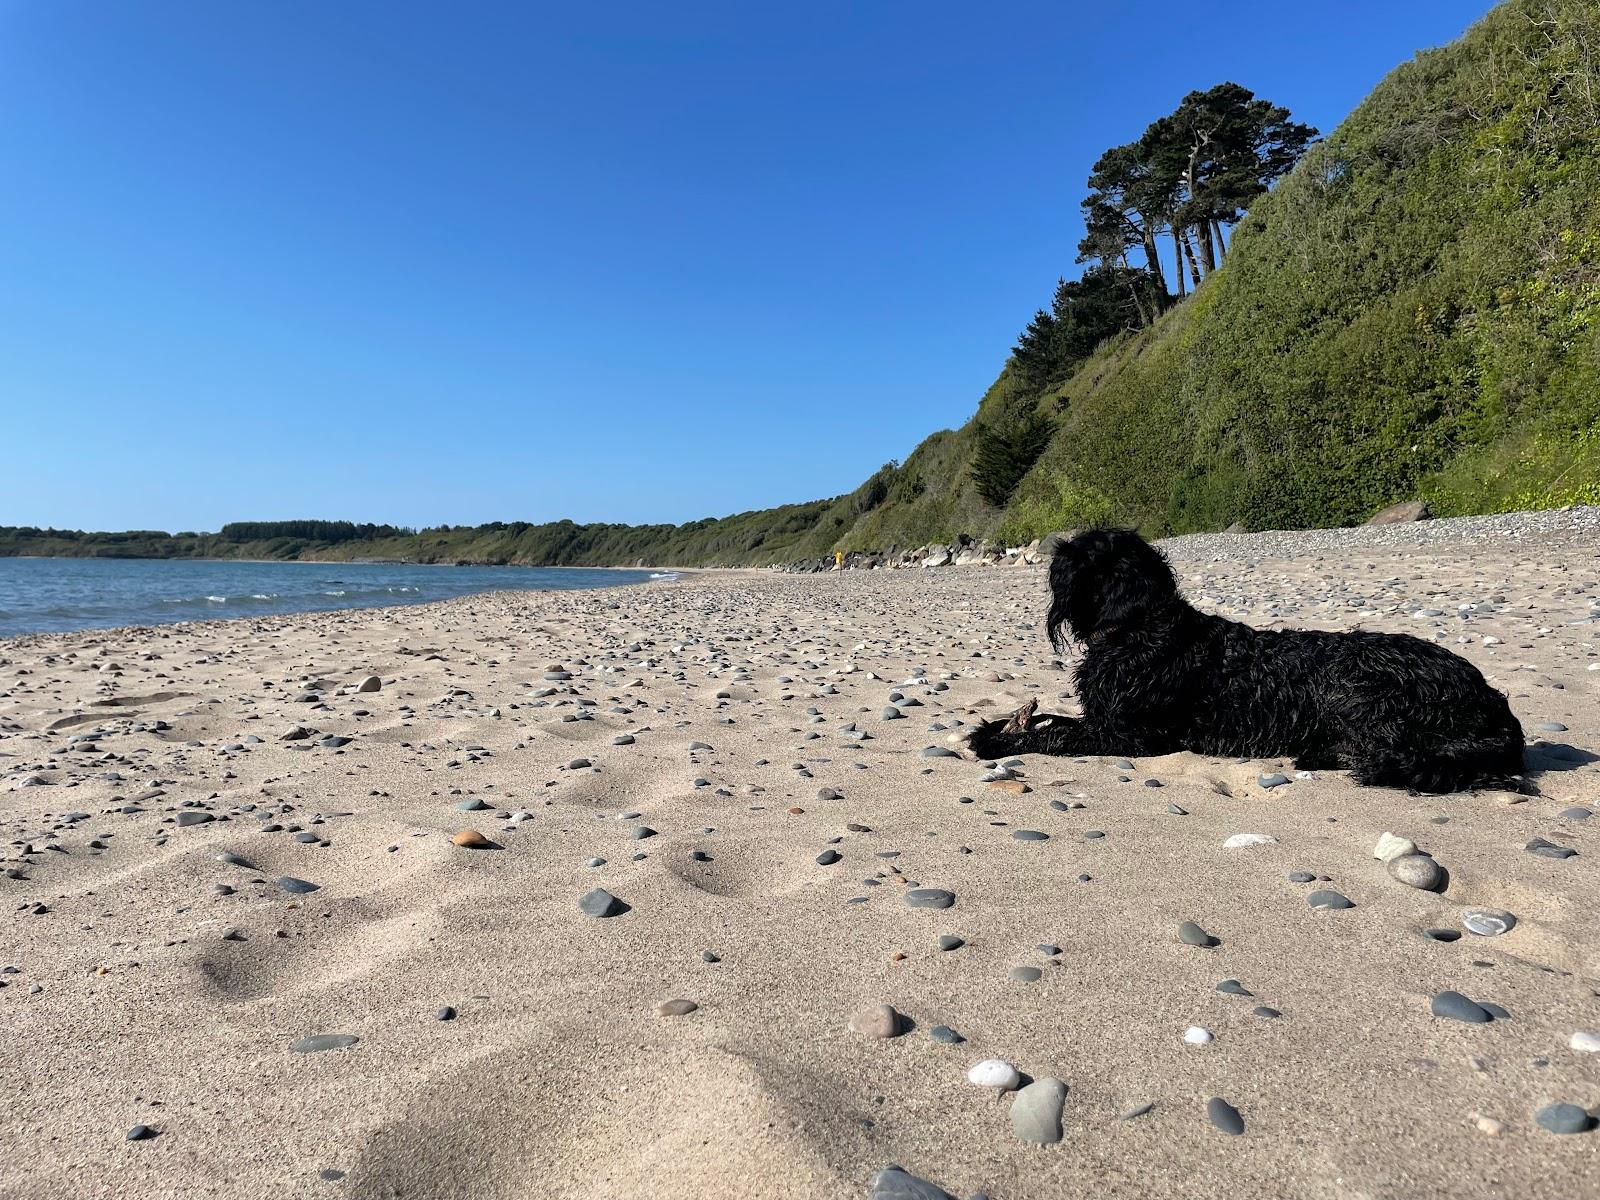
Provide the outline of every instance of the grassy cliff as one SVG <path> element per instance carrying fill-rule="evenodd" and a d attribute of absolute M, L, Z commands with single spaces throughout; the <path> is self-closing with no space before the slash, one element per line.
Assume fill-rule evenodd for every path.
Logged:
<path fill-rule="evenodd" d="M 1423 497 L 1442 515 L 1600 502 L 1600 7 L 1591 0 L 1508 0 L 1452 45 L 1423 53 L 1397 69 L 1236 226 L 1224 265 L 1149 327 L 1108 341 L 1062 383 L 1031 390 L 1009 363 L 963 428 L 933 433 L 903 463 L 887 465 L 847 496 L 672 526 L 501 523 L 336 541 L 133 533 L 110 535 L 0 529 L 0 552 L 349 558 L 609 565 L 747 565 L 823 557 L 835 550 L 907 548 L 964 534 L 1022 543 L 1057 528 L 1116 520 L 1156 534 L 1221 528 L 1237 521 L 1252 529 L 1347 525 L 1396 500 Z M 1047 419 L 1049 442 L 1003 507 L 987 502 L 971 477 L 982 428 Z"/>

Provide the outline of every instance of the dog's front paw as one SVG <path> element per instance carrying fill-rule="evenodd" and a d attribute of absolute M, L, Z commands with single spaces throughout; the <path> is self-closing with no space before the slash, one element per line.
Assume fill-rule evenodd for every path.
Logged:
<path fill-rule="evenodd" d="M 1009 753 L 1008 740 L 1011 736 L 1007 720 L 995 720 L 966 727 L 950 736 L 949 740 L 963 757 L 972 760 L 988 760 L 1001 757 Z"/>

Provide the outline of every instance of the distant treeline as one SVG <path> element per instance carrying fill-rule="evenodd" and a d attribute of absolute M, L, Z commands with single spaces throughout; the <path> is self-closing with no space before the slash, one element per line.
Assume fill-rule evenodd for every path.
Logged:
<path fill-rule="evenodd" d="M 233 542 L 264 541 L 279 538 L 290 538 L 334 544 L 358 540 L 415 535 L 415 529 L 383 524 L 317 520 L 293 520 L 262 522 L 233 522 L 224 525 L 220 531 L 220 537 Z"/>

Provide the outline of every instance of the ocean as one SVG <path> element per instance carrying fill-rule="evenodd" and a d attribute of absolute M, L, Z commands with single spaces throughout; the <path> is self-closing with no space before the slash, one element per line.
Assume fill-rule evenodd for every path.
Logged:
<path fill-rule="evenodd" d="M 2 557 L 0 561 L 0 637 L 33 633 L 428 602 L 496 590 L 574 590 L 643 583 L 673 576 L 640 570 L 339 563 Z"/>

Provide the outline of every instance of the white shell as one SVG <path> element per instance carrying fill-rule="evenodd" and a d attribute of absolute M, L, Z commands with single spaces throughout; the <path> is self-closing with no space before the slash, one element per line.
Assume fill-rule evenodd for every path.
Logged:
<path fill-rule="evenodd" d="M 1481 936 L 1495 936 L 1505 933 L 1515 926 L 1516 918 L 1508 912 L 1501 912 L 1481 910 L 1476 910 L 1462 914 L 1461 923 L 1468 931 Z"/>
<path fill-rule="evenodd" d="M 1189 1026 L 1183 1036 L 1183 1040 L 1190 1045 L 1206 1045 L 1213 1041 L 1213 1034 L 1200 1026 Z"/>
<path fill-rule="evenodd" d="M 1590 1053 L 1600 1053 L 1600 1033 L 1584 1031 L 1576 1031 L 1571 1036 L 1569 1043 L 1570 1048 L 1575 1051 Z"/>
<path fill-rule="evenodd" d="M 997 1059 L 988 1059 L 977 1063 L 968 1072 L 968 1080 L 977 1086 L 991 1087 L 1006 1091 L 1014 1090 L 1020 1083 L 1020 1074 L 1014 1066 L 1005 1060 Z"/>
<path fill-rule="evenodd" d="M 1373 851 L 1373 857 L 1386 863 L 1398 858 L 1417 853 L 1417 845 L 1412 841 L 1385 831 L 1379 839 Z"/>
<path fill-rule="evenodd" d="M 1223 844 L 1224 849 L 1236 849 L 1276 843 L 1277 839 L 1269 835 L 1258 833 L 1241 833 L 1230 836 Z"/>

